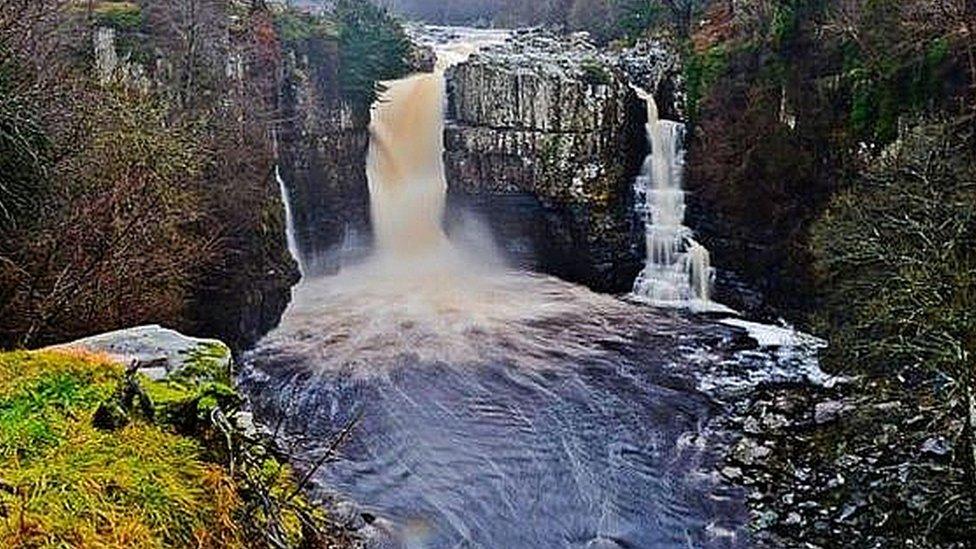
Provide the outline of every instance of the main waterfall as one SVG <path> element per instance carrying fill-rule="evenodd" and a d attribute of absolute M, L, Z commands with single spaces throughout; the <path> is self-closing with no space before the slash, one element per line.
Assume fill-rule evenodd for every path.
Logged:
<path fill-rule="evenodd" d="M 708 250 L 694 240 L 692 230 L 684 225 L 685 209 L 685 194 L 682 188 L 684 161 L 684 124 L 660 119 L 656 103 L 652 95 L 638 88 L 634 88 L 647 105 L 648 120 L 646 130 L 650 151 L 634 184 L 637 210 L 644 221 L 647 257 L 645 266 L 635 281 L 633 295 L 656 305 L 701 308 L 708 306 L 713 273 Z"/>

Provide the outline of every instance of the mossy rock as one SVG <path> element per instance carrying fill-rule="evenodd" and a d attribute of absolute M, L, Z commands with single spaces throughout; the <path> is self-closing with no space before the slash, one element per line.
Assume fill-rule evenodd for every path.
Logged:
<path fill-rule="evenodd" d="M 0 547 L 267 547 L 352 546 L 348 535 L 299 492 L 291 468 L 276 459 L 271 447 L 245 441 L 227 419 L 240 401 L 232 387 L 225 383 L 229 353 L 215 345 L 202 345 L 184 358 L 190 363 L 169 379 L 153 380 L 118 362 L 113 356 L 75 348 L 0 353 Z M 214 428 L 210 412 L 227 420 L 226 430 Z"/>

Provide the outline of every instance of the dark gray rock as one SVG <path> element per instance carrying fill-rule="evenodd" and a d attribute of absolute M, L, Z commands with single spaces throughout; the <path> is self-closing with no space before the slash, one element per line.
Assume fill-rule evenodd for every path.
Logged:
<path fill-rule="evenodd" d="M 850 406 L 840 401 L 826 401 L 815 404 L 814 413 L 814 421 L 818 424 L 823 424 L 835 421 L 851 410 Z"/>
<path fill-rule="evenodd" d="M 543 33 L 523 33 L 505 45 L 491 47 L 448 71 L 448 122 L 445 135 L 445 159 L 451 202 L 457 210 L 480 212 L 500 242 L 512 238 L 513 226 L 525 242 L 517 262 L 529 261 L 533 267 L 604 291 L 628 291 L 642 264 L 644 249 L 641 227 L 633 212 L 632 182 L 646 153 L 646 107 L 630 86 L 625 74 L 581 35 L 562 39 Z M 515 202 L 523 206 L 509 209 Z"/>
<path fill-rule="evenodd" d="M 367 112 L 358 112 L 338 96 L 337 54 L 326 41 L 309 40 L 304 49 L 287 52 L 280 89 L 280 105 L 283 121 L 278 128 L 278 146 L 280 174 L 290 195 L 297 241 L 307 275 L 329 272 L 338 269 L 338 252 L 347 241 L 368 240 L 371 233 L 369 222 L 369 196 L 365 167 L 369 141 Z"/>

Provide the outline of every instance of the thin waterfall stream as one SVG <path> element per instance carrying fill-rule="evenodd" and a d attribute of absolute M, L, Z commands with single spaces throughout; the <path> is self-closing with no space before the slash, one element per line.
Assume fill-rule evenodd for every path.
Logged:
<path fill-rule="evenodd" d="M 280 167 L 275 165 L 275 177 L 278 184 L 284 209 L 286 240 L 288 249 L 291 256 L 296 262 L 300 271 L 304 276 L 305 272 L 304 263 L 298 243 L 295 231 L 295 224 L 290 194 L 286 184 L 282 177 Z"/>
<path fill-rule="evenodd" d="M 499 37 L 499 32 L 466 30 L 439 48 L 437 70 L 389 83 L 373 111 L 368 173 L 376 248 L 371 257 L 332 276 L 305 277 L 280 325 L 244 357 L 241 386 L 250 396 L 256 417 L 295 451 L 297 467 L 320 461 L 337 432 L 357 420 L 349 438 L 325 467 L 310 470 L 317 494 L 339 496 L 332 509 L 363 529 L 368 545 L 414 547 L 724 547 L 748 545 L 747 515 L 741 491 L 725 484 L 717 471 L 725 436 L 711 425 L 722 413 L 712 389 L 723 384 L 707 378 L 706 365 L 775 360 L 758 352 L 744 356 L 737 342 L 742 330 L 701 319 L 679 309 L 655 308 L 612 297 L 545 275 L 506 268 L 479 247 L 453 241 L 443 231 L 446 184 L 443 165 L 444 69 Z M 653 221 L 647 242 L 656 252 L 645 270 L 649 297 L 665 301 L 707 298 L 708 267 L 693 248 L 677 250 L 691 239 L 681 224 L 680 189 L 647 190 Z M 658 142 L 647 170 L 670 182 Z"/>

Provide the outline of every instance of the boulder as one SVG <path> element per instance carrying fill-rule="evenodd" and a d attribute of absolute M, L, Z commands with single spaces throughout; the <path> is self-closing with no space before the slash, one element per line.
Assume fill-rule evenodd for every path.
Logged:
<path fill-rule="evenodd" d="M 223 343 L 216 340 L 189 337 L 173 330 L 154 325 L 149 325 L 118 330 L 51 347 L 55 349 L 74 349 L 106 354 L 124 364 L 135 365 L 139 372 L 154 380 L 162 380 L 185 373 L 189 369 L 205 369 L 215 379 L 229 379 L 233 366 L 232 351 Z"/>

